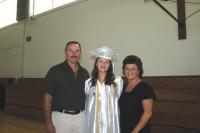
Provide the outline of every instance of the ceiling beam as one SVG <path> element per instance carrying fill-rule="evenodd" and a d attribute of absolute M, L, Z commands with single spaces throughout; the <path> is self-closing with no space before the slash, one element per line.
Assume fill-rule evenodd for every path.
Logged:
<path fill-rule="evenodd" d="M 177 16 L 180 23 L 178 23 L 178 35 L 179 39 L 186 39 L 186 24 L 185 9 L 185 0 L 177 0 Z"/>
<path fill-rule="evenodd" d="M 185 0 L 177 0 L 177 18 L 171 13 L 163 6 L 162 7 L 162 3 L 161 5 L 157 0 L 152 0 L 160 7 L 170 16 L 178 23 L 178 36 L 179 40 L 182 39 L 186 39 L 186 25 L 185 10 Z"/>

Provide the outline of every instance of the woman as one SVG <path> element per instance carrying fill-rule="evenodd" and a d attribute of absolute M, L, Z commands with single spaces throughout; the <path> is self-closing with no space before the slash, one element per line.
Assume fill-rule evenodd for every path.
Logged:
<path fill-rule="evenodd" d="M 121 78 L 115 78 L 114 74 L 113 73 L 113 66 L 112 64 L 114 60 L 114 52 L 110 49 L 107 47 L 103 47 L 95 50 L 92 52 L 96 55 L 96 59 L 95 61 L 93 70 L 91 75 L 92 77 L 87 80 L 86 80 L 85 84 L 86 102 L 86 121 L 87 133 L 120 133 L 119 120 L 119 114 L 118 101 L 122 90 L 123 84 L 123 82 Z"/>
<path fill-rule="evenodd" d="M 149 133 L 151 132 L 150 125 L 150 119 L 152 115 L 153 105 L 155 99 L 155 95 L 152 88 L 145 82 L 142 80 L 143 70 L 142 63 L 139 57 L 138 57 L 134 55 L 128 55 L 123 61 L 123 72 L 128 83 L 124 83 L 124 86 L 122 94 L 119 100 L 120 112 L 120 119 L 121 133 Z"/>

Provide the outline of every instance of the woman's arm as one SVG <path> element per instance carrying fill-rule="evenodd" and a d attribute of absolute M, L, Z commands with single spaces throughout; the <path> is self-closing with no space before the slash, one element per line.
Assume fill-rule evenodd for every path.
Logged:
<path fill-rule="evenodd" d="M 147 123 L 150 119 L 152 115 L 153 107 L 153 102 L 154 104 L 153 99 L 146 99 L 142 101 L 144 112 L 140 119 L 138 123 L 131 132 L 132 133 L 138 133 Z"/>
<path fill-rule="evenodd" d="M 117 92 L 118 98 L 119 98 L 122 92 L 123 86 L 123 79 L 119 76 L 118 75 L 115 79 L 115 83 L 117 84 Z"/>

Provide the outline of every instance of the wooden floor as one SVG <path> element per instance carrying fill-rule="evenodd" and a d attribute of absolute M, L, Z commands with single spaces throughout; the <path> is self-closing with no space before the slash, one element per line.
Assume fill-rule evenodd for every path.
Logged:
<path fill-rule="evenodd" d="M 6 112 L 0 111 L 0 133 L 45 133 L 44 126 L 44 124 L 40 121 L 30 119 L 16 116 L 8 114 L 4 113 Z"/>

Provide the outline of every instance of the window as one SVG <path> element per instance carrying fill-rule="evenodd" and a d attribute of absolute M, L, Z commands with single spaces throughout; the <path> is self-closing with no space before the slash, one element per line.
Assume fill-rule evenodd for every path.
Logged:
<path fill-rule="evenodd" d="M 53 7 L 55 8 L 61 6 L 65 4 L 68 4 L 73 2 L 77 0 L 54 0 L 53 3 Z"/>
<path fill-rule="evenodd" d="M 30 0 L 30 16 L 33 16 L 41 13 L 52 9 L 63 5 L 71 3 L 75 1 L 78 1 L 76 0 Z"/>
<path fill-rule="evenodd" d="M 0 28 L 14 23 L 17 22 L 16 19 L 16 14 L 17 4 L 17 0 L 0 0 Z"/>
<path fill-rule="evenodd" d="M 33 16 L 44 12 L 55 8 L 63 5 L 71 3 L 79 0 L 29 0 L 29 16 Z M 0 0 L 0 28 L 1 28 L 6 26 L 18 22 L 16 21 L 17 7 L 17 0 Z"/>

